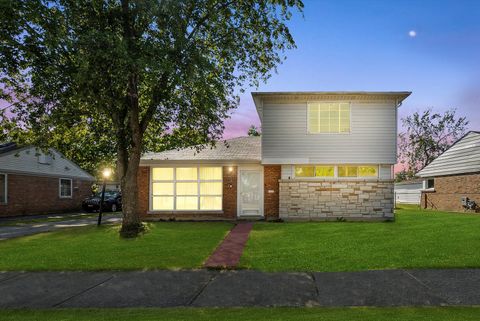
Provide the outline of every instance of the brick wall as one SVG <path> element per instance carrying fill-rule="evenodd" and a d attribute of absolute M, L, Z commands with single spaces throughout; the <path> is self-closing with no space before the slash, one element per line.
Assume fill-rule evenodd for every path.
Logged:
<path fill-rule="evenodd" d="M 324 180 L 320 181 L 304 180 L 280 180 L 280 218 L 291 220 L 335 220 L 339 218 L 343 218 L 347 220 L 371 220 L 379 219 L 381 220 L 393 218 L 393 181 L 374 181 L 370 180 L 342 181 L 338 181 Z"/>
<path fill-rule="evenodd" d="M 138 200 L 137 204 L 139 216 L 143 218 L 147 217 L 147 213 L 149 210 L 149 196 L 150 190 L 149 192 L 150 184 L 149 186 L 150 174 L 150 167 L 144 166 L 140 166 L 139 169 L 137 178 L 138 190 Z"/>
<path fill-rule="evenodd" d="M 440 210 L 464 212 L 465 210 L 462 206 L 461 201 L 461 197 L 465 196 L 472 200 L 474 200 L 477 204 L 480 207 L 480 173 L 475 174 L 459 175 L 436 177 L 434 183 L 435 185 L 434 192 L 422 192 L 421 204 L 423 208 L 427 208 Z M 480 208 L 477 211 L 480 212 Z"/>
<path fill-rule="evenodd" d="M 277 219 L 279 216 L 279 181 L 281 177 L 281 165 L 265 165 L 264 168 L 264 213 L 265 219 Z"/>
<path fill-rule="evenodd" d="M 237 182 L 238 168 L 235 166 L 229 167 L 223 166 L 223 205 L 224 217 L 231 219 L 236 219 L 237 215 Z"/>
<path fill-rule="evenodd" d="M 72 179 L 72 198 L 59 198 L 59 178 L 55 177 L 45 177 L 26 175 L 8 174 L 7 199 L 7 204 L 0 204 L 0 217 L 11 216 L 54 213 L 77 211 L 81 210 L 81 204 L 83 199 L 91 195 L 91 187 L 93 182 L 76 179 Z"/>
<path fill-rule="evenodd" d="M 139 212 L 142 218 L 146 220 L 153 219 L 158 219 L 167 220 L 171 219 L 182 220 L 213 220 L 236 219 L 237 211 L 237 166 L 223 166 L 223 212 L 202 212 L 194 211 L 176 212 L 148 213 L 149 209 L 149 182 L 150 176 L 149 167 L 140 167 L 138 176 L 139 198 L 138 202 Z"/>

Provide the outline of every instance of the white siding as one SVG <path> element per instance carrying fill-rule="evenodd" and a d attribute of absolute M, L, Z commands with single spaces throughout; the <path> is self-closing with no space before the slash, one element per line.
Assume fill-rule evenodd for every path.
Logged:
<path fill-rule="evenodd" d="M 380 102 L 351 102 L 351 134 L 307 134 L 307 103 L 277 104 L 263 104 L 262 139 L 262 164 L 323 164 L 327 163 L 336 164 L 342 163 L 363 164 L 396 164 L 396 111 L 395 100 L 390 103 Z"/>
<path fill-rule="evenodd" d="M 405 184 L 395 185 L 394 189 L 395 193 L 395 197 L 396 203 L 416 204 L 420 204 L 421 198 L 421 192 L 423 185 L 420 181 L 419 183 Z"/>
<path fill-rule="evenodd" d="M 28 148 L 20 149 L 15 151 L 11 151 L 0 155 L 0 172 L 24 174 L 30 174 L 42 176 L 52 176 L 72 178 L 79 178 L 89 180 L 94 180 L 93 177 L 81 169 L 75 164 L 69 160 L 64 158 L 60 153 L 52 150 L 52 157 L 41 157 L 41 152 L 36 150 L 33 146 Z"/>
<path fill-rule="evenodd" d="M 480 132 L 470 132 L 458 141 L 447 150 L 419 172 L 417 176 L 424 177 L 432 177 L 444 175 L 460 174 L 467 173 L 480 172 Z"/>

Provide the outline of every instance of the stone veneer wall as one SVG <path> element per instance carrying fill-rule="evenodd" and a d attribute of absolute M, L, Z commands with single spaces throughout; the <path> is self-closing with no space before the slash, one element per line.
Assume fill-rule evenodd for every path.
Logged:
<path fill-rule="evenodd" d="M 300 180 L 280 180 L 280 218 L 288 220 L 335 220 L 341 218 L 348 220 L 384 220 L 393 218 L 394 196 L 394 184 L 392 180 Z"/>

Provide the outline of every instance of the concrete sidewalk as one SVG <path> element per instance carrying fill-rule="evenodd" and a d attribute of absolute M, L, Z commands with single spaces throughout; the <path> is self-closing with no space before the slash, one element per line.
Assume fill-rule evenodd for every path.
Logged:
<path fill-rule="evenodd" d="M 182 271 L 85 272 L 0 272 L 0 308 L 103 307 L 164 307 L 187 306 L 203 307 L 274 306 L 431 306 L 454 305 L 480 305 L 480 269 L 450 270 L 398 270 L 327 273 L 266 273 L 254 271 L 216 271 L 206 270 Z"/>
<path fill-rule="evenodd" d="M 30 235 L 62 229 L 62 228 L 79 227 L 89 225 L 97 224 L 97 217 L 66 218 L 65 220 L 51 221 L 46 220 L 42 222 L 23 223 L 21 218 L 18 222 L 23 224 L 15 225 L 0 225 L 0 240 L 13 238 Z M 104 213 L 102 220 L 102 224 L 105 224 L 121 222 L 122 218 L 122 213 Z M 10 223 L 15 221 L 9 220 Z"/>

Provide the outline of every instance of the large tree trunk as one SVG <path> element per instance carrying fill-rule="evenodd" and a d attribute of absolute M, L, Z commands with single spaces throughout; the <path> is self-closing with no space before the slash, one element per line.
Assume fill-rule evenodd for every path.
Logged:
<path fill-rule="evenodd" d="M 134 237 L 144 230 L 142 223 L 138 214 L 138 188 L 137 179 L 140 154 L 135 155 L 130 155 L 130 157 L 125 175 L 121 178 L 123 218 L 120 234 L 124 237 Z"/>

